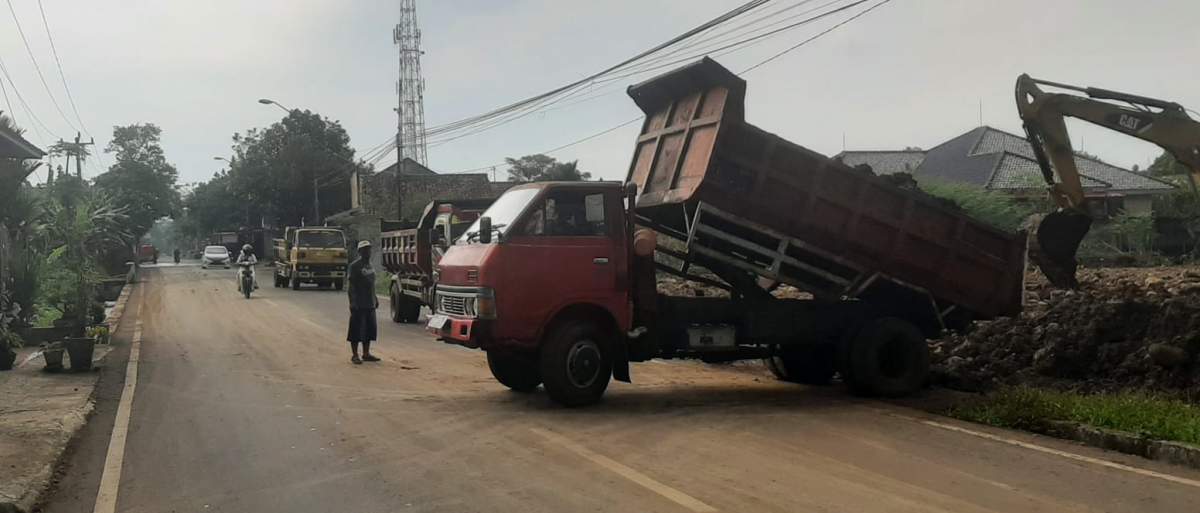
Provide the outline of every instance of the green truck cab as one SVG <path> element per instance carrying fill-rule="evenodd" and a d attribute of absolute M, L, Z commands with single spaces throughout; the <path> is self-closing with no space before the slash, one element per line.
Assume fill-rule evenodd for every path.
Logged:
<path fill-rule="evenodd" d="M 345 233 L 340 229 L 324 227 L 287 227 L 283 238 L 274 239 L 275 266 L 274 283 L 276 287 L 290 287 L 297 291 L 302 283 L 312 283 L 322 287 L 331 287 L 341 290 L 344 286 L 347 264 L 347 254 Z"/>

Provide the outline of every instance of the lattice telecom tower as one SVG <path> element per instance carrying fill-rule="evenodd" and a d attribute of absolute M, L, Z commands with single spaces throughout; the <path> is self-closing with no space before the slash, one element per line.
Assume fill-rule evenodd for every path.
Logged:
<path fill-rule="evenodd" d="M 399 99 L 397 111 L 398 117 L 398 128 L 396 137 L 397 155 L 397 163 L 402 162 L 406 157 L 427 166 L 425 126 L 423 111 L 423 101 L 424 81 L 421 75 L 420 59 L 422 52 L 420 48 L 420 30 L 418 26 L 416 11 L 416 0 L 400 0 L 401 20 L 395 27 L 393 35 L 394 43 L 399 46 L 399 78 L 397 85 Z"/>

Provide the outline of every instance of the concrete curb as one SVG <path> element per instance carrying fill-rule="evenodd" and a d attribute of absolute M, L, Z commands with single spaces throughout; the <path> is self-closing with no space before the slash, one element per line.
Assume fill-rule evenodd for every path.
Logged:
<path fill-rule="evenodd" d="M 124 312 L 127 303 L 133 287 L 133 281 L 124 285 L 113 308 L 105 320 L 105 322 L 109 327 L 109 331 L 110 335 L 115 335 L 119 328 Z"/>
<path fill-rule="evenodd" d="M 99 379 L 97 375 L 85 403 L 80 409 L 64 417 L 60 421 L 62 435 L 58 437 L 54 443 L 60 443 L 62 448 L 54 459 L 39 468 L 33 477 L 26 493 L 20 497 L 0 497 L 0 513 L 31 513 L 44 499 L 51 486 L 55 473 L 65 461 L 67 450 L 75 441 L 84 426 L 89 420 L 95 408 L 95 392 Z M 110 331 L 110 337 L 115 337 L 123 319 L 125 309 L 135 284 L 131 282 L 124 285 L 113 308 L 105 319 Z M 105 360 L 113 351 L 109 350 L 104 355 L 97 358 L 97 362 Z"/>
<path fill-rule="evenodd" d="M 1174 442 L 1158 440 L 1127 432 L 1095 427 L 1075 422 L 1061 421 L 1052 421 L 1043 434 L 1079 442 L 1091 446 L 1143 457 L 1150 459 L 1193 468 L 1200 469 L 1200 447 Z"/>

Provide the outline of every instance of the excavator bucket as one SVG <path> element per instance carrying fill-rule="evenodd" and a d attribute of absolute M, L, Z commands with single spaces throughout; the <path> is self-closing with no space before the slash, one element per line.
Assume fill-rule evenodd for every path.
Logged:
<path fill-rule="evenodd" d="M 1089 231 L 1092 221 L 1090 216 L 1074 210 L 1058 210 L 1047 215 L 1038 222 L 1030 237 L 1029 258 L 1042 272 L 1053 285 L 1062 288 L 1078 288 L 1079 284 L 1076 277 L 1077 262 L 1076 254 L 1083 239 Z"/>

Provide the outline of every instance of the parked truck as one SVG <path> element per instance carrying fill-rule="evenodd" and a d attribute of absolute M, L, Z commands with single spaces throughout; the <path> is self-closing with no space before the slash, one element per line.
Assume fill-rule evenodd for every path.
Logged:
<path fill-rule="evenodd" d="M 209 239 L 209 245 L 218 245 L 226 248 L 230 255 L 237 255 L 240 250 L 242 243 L 240 242 L 238 232 L 234 231 L 225 231 L 223 232 L 214 232 Z"/>
<path fill-rule="evenodd" d="M 443 341 L 486 350 L 490 371 L 499 382 L 517 391 L 531 391 L 541 383 L 553 401 L 577 406 L 599 400 L 611 378 L 630 381 L 629 363 L 658 358 L 695 358 L 710 361 L 769 358 L 778 362 L 781 378 L 803 383 L 828 384 L 836 372 L 853 391 L 867 395 L 896 396 L 911 393 L 925 382 L 929 363 L 927 339 L 975 319 L 1017 314 L 1021 310 L 1026 234 L 999 231 L 916 191 L 901 189 L 879 177 L 856 170 L 744 122 L 745 82 L 712 60 L 705 60 L 629 88 L 628 94 L 646 114 L 625 183 L 533 183 L 508 190 L 470 227 L 439 263 L 434 312 L 427 325 Z M 728 288 L 730 297 L 669 297 L 656 292 L 656 274 L 667 273 Z M 810 292 L 813 299 L 778 299 L 770 291 L 782 283 Z"/>
<path fill-rule="evenodd" d="M 343 287 L 346 275 L 347 261 L 346 237 L 343 231 L 337 228 L 321 227 L 286 227 L 283 238 L 274 239 L 274 258 L 275 262 L 274 281 L 275 287 L 289 287 L 298 291 L 302 283 L 312 283 L 322 287 L 333 287 L 340 291 Z"/>
<path fill-rule="evenodd" d="M 390 314 L 393 322 L 412 323 L 418 322 L 422 306 L 431 305 L 435 282 L 433 270 L 445 252 L 496 198 L 481 199 L 435 200 L 428 204 L 417 221 L 397 230 L 381 231 L 381 257 L 384 267 L 391 275 L 389 291 Z"/>

